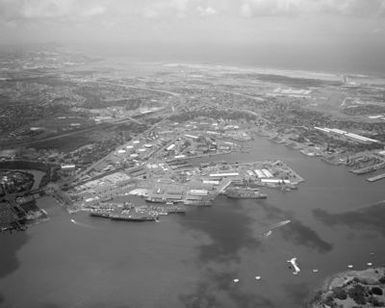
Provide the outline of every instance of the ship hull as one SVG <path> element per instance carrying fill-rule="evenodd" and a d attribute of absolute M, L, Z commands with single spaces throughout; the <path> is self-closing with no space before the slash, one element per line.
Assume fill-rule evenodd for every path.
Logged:
<path fill-rule="evenodd" d="M 226 195 L 227 198 L 234 199 L 267 199 L 267 195 L 251 196 L 238 196 Z"/>
<path fill-rule="evenodd" d="M 111 220 L 125 221 L 136 222 L 141 222 L 154 221 L 157 219 L 154 217 L 127 217 L 117 216 L 113 216 L 112 215 Z"/>

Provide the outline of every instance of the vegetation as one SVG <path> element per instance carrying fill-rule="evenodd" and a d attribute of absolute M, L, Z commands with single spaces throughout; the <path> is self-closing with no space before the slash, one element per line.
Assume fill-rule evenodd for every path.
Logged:
<path fill-rule="evenodd" d="M 335 298 L 343 300 L 347 299 L 347 294 L 345 290 L 341 287 L 335 287 L 337 288 L 333 289 L 333 294 Z"/>
<path fill-rule="evenodd" d="M 383 290 L 381 288 L 377 287 L 374 287 L 371 289 L 372 293 L 372 294 L 381 296 L 382 294 L 383 296 Z"/>
<path fill-rule="evenodd" d="M 366 297 L 367 293 L 365 288 L 361 285 L 357 284 L 348 290 L 348 293 L 349 297 L 353 299 L 356 303 L 361 305 L 365 305 L 367 301 L 366 302 Z"/>
<path fill-rule="evenodd" d="M 309 307 L 318 308 L 331 307 L 329 308 L 348 307 L 358 307 L 362 308 L 367 307 L 385 307 L 384 297 L 385 277 L 384 275 L 385 269 L 380 267 L 375 269 L 371 268 L 361 271 L 350 271 L 336 275 L 334 279 L 330 280 L 323 290 L 317 292 L 313 298 Z M 331 289 L 330 289 L 331 285 L 335 286 Z M 354 305 L 352 306 L 353 301 Z"/>

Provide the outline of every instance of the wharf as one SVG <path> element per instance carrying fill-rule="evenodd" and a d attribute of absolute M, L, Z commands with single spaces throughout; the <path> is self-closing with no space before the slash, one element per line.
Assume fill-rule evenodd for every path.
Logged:
<path fill-rule="evenodd" d="M 385 178 L 385 173 L 383 174 L 381 174 L 367 179 L 367 181 L 372 182 L 378 181 Z"/>

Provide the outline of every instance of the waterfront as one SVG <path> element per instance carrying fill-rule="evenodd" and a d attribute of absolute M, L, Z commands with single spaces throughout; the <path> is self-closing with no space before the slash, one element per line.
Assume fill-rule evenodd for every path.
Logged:
<path fill-rule="evenodd" d="M 211 208 L 193 208 L 184 216 L 164 216 L 159 223 L 135 224 L 94 219 L 85 214 L 70 216 L 51 199 L 43 199 L 39 205 L 49 213 L 50 221 L 29 228 L 26 233 L 0 234 L 0 247 L 7 247 L 6 252 L 2 249 L 0 255 L 0 307 L 117 307 L 298 307 L 315 288 L 329 275 L 346 269 L 347 264 L 353 264 L 357 269 L 364 268 L 368 260 L 375 265 L 385 264 L 383 239 L 385 232 L 381 222 L 385 217 L 385 210 L 376 211 L 378 217 L 367 217 L 372 213 L 363 213 L 361 221 L 351 219 L 351 215 L 332 215 L 353 211 L 385 199 L 382 182 L 368 183 L 365 176 L 352 175 L 345 168 L 331 166 L 274 143 L 259 137 L 249 153 L 236 153 L 218 157 L 218 160 L 241 161 L 269 160 L 282 159 L 307 180 L 300 185 L 298 190 L 287 193 L 276 190 L 267 190 L 268 200 L 231 200 L 221 196 Z M 297 256 L 301 272 L 299 276 L 294 276 L 286 261 Z M 276 224 L 289 218 L 292 222 L 275 230 L 267 238 L 263 235 Z M 319 269 L 319 273 L 312 273 L 313 268 Z M 262 277 L 260 281 L 255 280 L 257 275 Z M 240 279 L 235 284 L 232 279 Z"/>

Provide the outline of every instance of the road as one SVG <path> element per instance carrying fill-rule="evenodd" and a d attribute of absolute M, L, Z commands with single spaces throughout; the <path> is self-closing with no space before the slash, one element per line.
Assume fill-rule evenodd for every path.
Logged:
<path fill-rule="evenodd" d="M 181 94 L 169 91 L 163 90 L 154 89 L 141 87 L 137 87 L 128 85 L 124 85 L 118 84 L 120 86 L 122 86 L 127 88 L 131 88 L 145 90 L 155 92 L 164 93 L 179 98 L 179 102 L 177 106 L 173 106 L 172 110 L 174 111 L 170 113 L 166 116 L 160 121 L 154 124 L 137 137 L 140 137 L 140 135 L 145 135 L 152 131 L 153 129 L 165 121 L 178 112 L 179 108 L 183 105 L 185 101 L 182 95 Z M 79 180 L 97 166 L 110 158 L 117 149 L 114 149 L 114 150 L 104 157 L 95 162 L 90 166 L 86 169 L 78 174 L 77 175 L 75 179 L 75 180 Z M 103 84 L 114 85 L 116 85 L 116 84 L 108 82 L 104 82 Z"/>
<path fill-rule="evenodd" d="M 172 112 L 166 116 L 160 121 L 154 124 L 149 128 L 137 137 L 140 137 L 140 135 L 145 135 L 152 131 L 155 128 L 175 114 L 179 112 L 179 108 L 184 105 L 185 100 L 183 96 L 179 93 L 164 90 L 152 89 L 127 85 L 117 84 L 126 88 L 140 89 L 168 94 L 179 98 L 179 102 L 177 106 L 172 106 Z M 85 170 L 78 174 L 76 177 L 77 180 L 81 179 L 84 175 L 88 174 L 91 170 L 111 157 L 116 150 L 116 149 L 93 164 Z M 261 98 L 235 92 L 224 92 L 230 94 L 242 96 L 260 101 L 264 100 Z M 241 110 L 252 115 L 256 117 L 260 117 L 260 114 L 257 113 L 250 110 Z M 152 155 L 167 147 L 172 142 L 166 143 L 166 145 L 155 151 Z M 106 82 L 103 84 L 110 85 L 117 85 L 110 82 Z M 229 108 L 231 110 L 236 111 L 240 111 L 235 109 Z"/>

